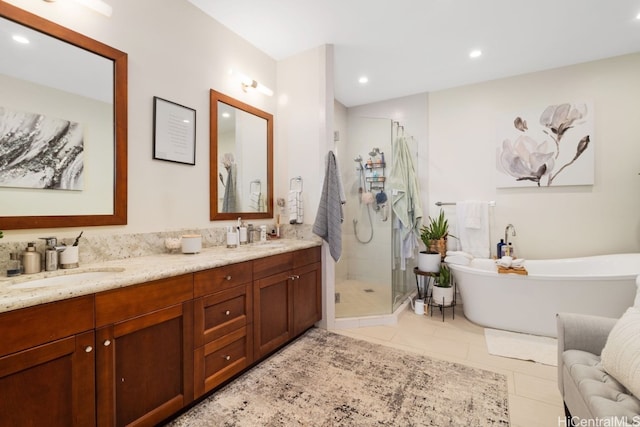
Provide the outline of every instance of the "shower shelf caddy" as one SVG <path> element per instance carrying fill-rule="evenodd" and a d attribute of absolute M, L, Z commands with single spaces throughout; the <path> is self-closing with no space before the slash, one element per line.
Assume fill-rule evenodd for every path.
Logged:
<path fill-rule="evenodd" d="M 365 179 L 369 187 L 369 191 L 373 192 L 378 190 L 380 191 L 384 191 L 386 178 L 385 174 L 385 170 L 386 164 L 382 162 L 367 162 L 365 165 L 365 170 L 367 171 L 367 175 Z"/>

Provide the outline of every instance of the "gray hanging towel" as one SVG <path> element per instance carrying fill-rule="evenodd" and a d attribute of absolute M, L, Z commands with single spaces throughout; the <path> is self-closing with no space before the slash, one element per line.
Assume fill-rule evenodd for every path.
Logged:
<path fill-rule="evenodd" d="M 236 203 L 236 180 L 237 170 L 235 164 L 230 164 L 228 168 L 227 183 L 226 181 L 225 187 L 222 212 L 237 212 Z"/>
<path fill-rule="evenodd" d="M 312 229 L 315 234 L 319 236 L 328 243 L 331 256 L 337 262 L 341 255 L 342 248 L 341 225 L 343 218 L 342 206 L 345 202 L 341 179 L 335 156 L 333 152 L 329 151 L 327 158 L 327 163 L 323 187 L 315 222 Z"/>

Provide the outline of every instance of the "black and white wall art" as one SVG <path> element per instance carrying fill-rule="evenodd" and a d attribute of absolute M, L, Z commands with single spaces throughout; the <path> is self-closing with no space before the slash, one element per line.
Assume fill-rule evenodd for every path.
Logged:
<path fill-rule="evenodd" d="M 83 190 L 84 148 L 83 128 L 80 123 L 37 113 L 20 111 L 0 106 L 0 186 L 60 190 Z"/>

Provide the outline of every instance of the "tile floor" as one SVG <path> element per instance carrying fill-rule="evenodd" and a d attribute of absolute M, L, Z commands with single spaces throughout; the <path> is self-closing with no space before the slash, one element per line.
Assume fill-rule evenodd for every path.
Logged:
<path fill-rule="evenodd" d="M 336 318 L 382 315 L 391 314 L 391 288 L 388 283 L 375 283 L 349 279 L 343 281 L 337 282 L 335 286 L 335 292 L 340 294 L 340 302 L 335 304 Z"/>
<path fill-rule="evenodd" d="M 562 402 L 557 386 L 556 367 L 531 362 L 489 355 L 484 338 L 483 328 L 470 322 L 464 317 L 461 306 L 456 306 L 455 321 L 451 317 L 451 310 L 447 310 L 444 323 L 437 308 L 432 317 L 415 315 L 410 309 L 400 314 L 396 325 L 376 326 L 337 330 L 333 332 L 433 357 L 501 373 L 507 376 L 509 392 L 509 408 L 511 427 L 550 427 L 563 425 L 564 415 Z"/>

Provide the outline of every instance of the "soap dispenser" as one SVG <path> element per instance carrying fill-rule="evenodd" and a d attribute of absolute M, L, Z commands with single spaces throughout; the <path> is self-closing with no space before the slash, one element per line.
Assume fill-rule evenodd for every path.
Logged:
<path fill-rule="evenodd" d="M 497 258 L 501 258 L 503 254 L 503 249 L 501 248 L 505 245 L 504 240 L 505 239 L 500 239 L 500 241 L 497 245 L 497 253 L 496 251 Z"/>
<path fill-rule="evenodd" d="M 28 274 L 39 273 L 41 270 L 41 258 L 40 254 L 36 250 L 34 242 L 29 242 L 27 247 L 25 251 L 21 254 L 22 260 L 22 265 L 24 270 L 24 274 Z"/>

